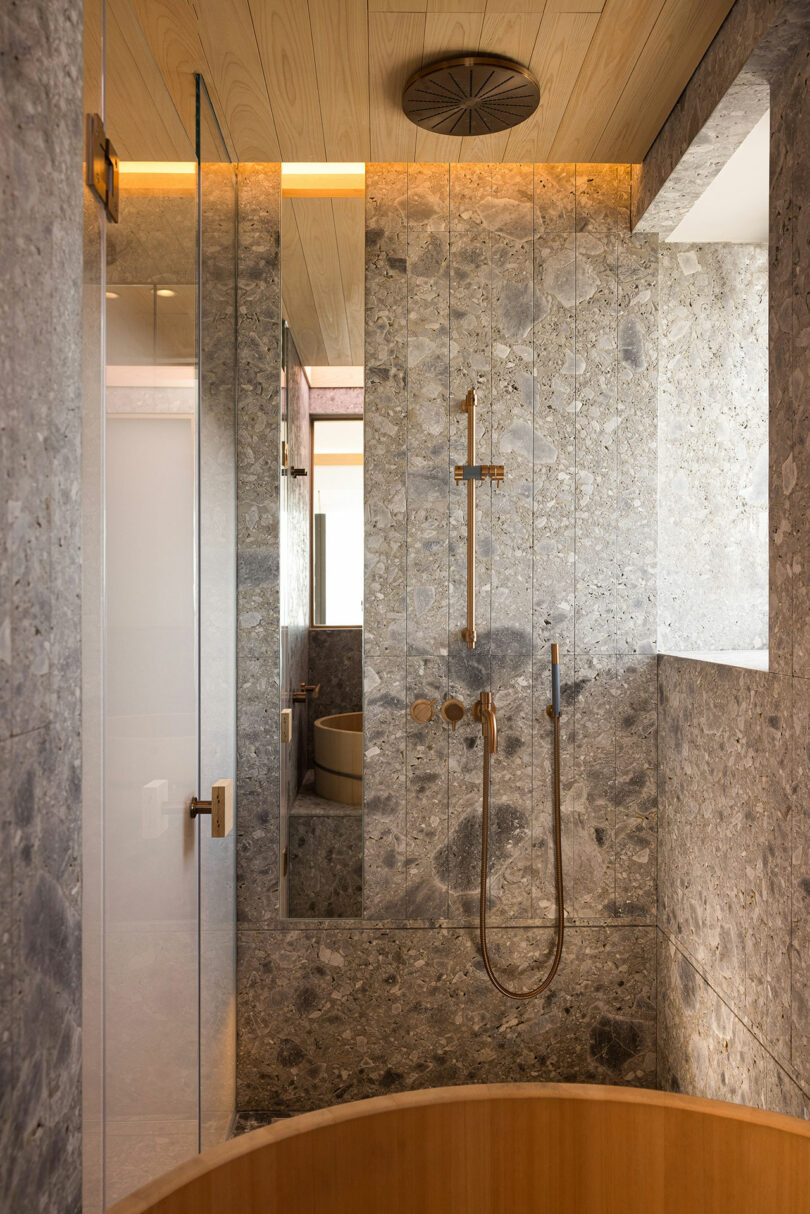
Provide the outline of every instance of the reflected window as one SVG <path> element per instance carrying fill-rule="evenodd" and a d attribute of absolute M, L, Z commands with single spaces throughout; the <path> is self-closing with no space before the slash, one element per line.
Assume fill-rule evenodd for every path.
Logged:
<path fill-rule="evenodd" d="M 363 623 L 363 421 L 358 419 L 314 421 L 312 439 L 312 518 L 313 588 L 312 623 L 316 626 L 355 626 Z"/>

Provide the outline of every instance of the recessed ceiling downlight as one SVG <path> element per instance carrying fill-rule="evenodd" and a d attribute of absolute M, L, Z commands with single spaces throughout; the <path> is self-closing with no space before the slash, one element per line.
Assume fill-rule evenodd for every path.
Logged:
<path fill-rule="evenodd" d="M 433 133 L 462 137 L 495 133 L 514 127 L 529 118 L 538 107 L 540 96 L 539 85 L 529 71 L 517 63 L 495 56 L 472 55 L 438 62 L 421 69 L 406 84 L 403 94 L 403 108 L 407 117 L 417 125 Z"/>

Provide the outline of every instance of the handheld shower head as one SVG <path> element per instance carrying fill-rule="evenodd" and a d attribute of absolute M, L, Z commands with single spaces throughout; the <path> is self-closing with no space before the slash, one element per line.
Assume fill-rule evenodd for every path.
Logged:
<path fill-rule="evenodd" d="M 492 694 L 488 692 L 482 692 L 478 701 L 474 704 L 472 712 L 474 719 L 481 722 L 483 735 L 485 740 L 485 747 L 490 755 L 496 754 L 498 744 L 496 710 L 493 699 Z"/>

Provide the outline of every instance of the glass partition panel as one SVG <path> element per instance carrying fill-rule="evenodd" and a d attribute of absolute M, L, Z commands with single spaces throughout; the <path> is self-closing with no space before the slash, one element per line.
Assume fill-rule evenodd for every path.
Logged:
<path fill-rule="evenodd" d="M 236 174 L 203 83 L 198 77 L 198 135 L 200 206 L 200 499 L 200 797 L 207 798 L 216 779 L 235 779 L 236 609 Z M 203 819 L 200 838 L 200 1128 L 201 1150 L 228 1136 L 235 1105 L 235 830 L 223 838 L 212 838 L 208 820 Z"/>
<path fill-rule="evenodd" d="M 197 173 L 195 149 L 181 123 L 127 0 L 106 0 L 106 130 L 121 159 L 119 222 L 106 224 L 106 404 L 104 696 L 104 1075 L 104 1199 L 107 1206 L 197 1151 L 199 1139 L 198 1048 L 198 828 L 187 809 L 198 787 L 197 468 Z"/>

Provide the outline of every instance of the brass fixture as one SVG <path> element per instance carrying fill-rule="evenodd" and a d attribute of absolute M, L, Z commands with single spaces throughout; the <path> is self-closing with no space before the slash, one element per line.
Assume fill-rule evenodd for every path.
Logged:
<path fill-rule="evenodd" d="M 478 481 L 491 480 L 497 489 L 504 480 L 504 465 L 476 465 L 476 418 L 475 411 L 477 404 L 476 392 L 472 388 L 467 393 L 462 409 L 467 415 L 468 449 L 468 464 L 454 466 L 454 479 L 457 484 L 466 482 L 467 488 L 467 626 L 460 632 L 469 650 L 475 648 L 477 637 L 475 622 L 475 569 L 476 547 L 476 486 Z"/>
<path fill-rule="evenodd" d="M 495 704 L 491 693 L 483 691 L 478 701 L 473 705 L 472 714 L 474 719 L 482 724 L 482 731 L 485 741 L 485 753 L 492 754 L 497 753 L 497 721 Z"/>
<path fill-rule="evenodd" d="M 455 731 L 457 725 L 463 718 L 465 714 L 465 708 L 463 703 L 457 698 L 449 698 L 441 705 L 440 712 L 443 719 L 451 725 L 453 731 Z"/>
<path fill-rule="evenodd" d="M 490 54 L 472 54 L 432 63 L 416 72 L 406 84 L 402 99 L 404 112 L 413 123 L 433 133 L 460 137 L 490 134 L 512 128 L 529 118 L 539 106 L 540 91 L 537 81 L 527 69 L 511 60 Z"/>
<path fill-rule="evenodd" d="M 412 703 L 410 707 L 410 714 L 413 720 L 421 724 L 427 723 L 434 718 L 436 699 L 430 700 L 423 698 L 419 698 Z"/>
<path fill-rule="evenodd" d="M 87 114 L 85 139 L 86 183 L 104 205 L 106 214 L 109 220 L 116 223 L 119 221 L 119 159 L 113 144 L 106 136 L 102 120 L 98 114 Z"/>
<path fill-rule="evenodd" d="M 211 838 L 225 838 L 230 832 L 233 825 L 233 779 L 222 779 L 215 782 L 212 786 L 211 800 L 202 801 L 193 796 L 190 801 L 189 814 L 192 819 L 202 814 L 211 814 Z"/>
<path fill-rule="evenodd" d="M 300 685 L 300 689 L 292 692 L 292 700 L 295 702 L 306 702 L 311 694 L 312 699 L 317 699 L 320 693 L 321 687 L 321 683 L 310 685 L 303 682 Z"/>
<path fill-rule="evenodd" d="M 553 644 L 551 649 L 552 667 L 552 704 L 546 709 L 553 723 L 554 766 L 553 771 L 554 823 L 557 919 L 557 937 L 555 954 L 550 969 L 540 984 L 528 991 L 515 991 L 505 986 L 495 974 L 489 957 L 487 943 L 487 886 L 490 774 L 490 759 L 497 751 L 497 732 L 496 711 L 491 693 L 483 692 L 473 708 L 473 717 L 481 722 L 484 739 L 482 809 L 482 839 L 479 914 L 479 927 L 482 956 L 488 977 L 499 992 L 515 1000 L 533 999 L 549 986 L 556 974 L 562 957 L 564 934 L 564 898 L 561 838 L 560 742 L 559 725 L 561 712 L 558 645 Z"/>

